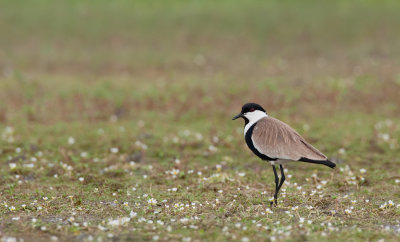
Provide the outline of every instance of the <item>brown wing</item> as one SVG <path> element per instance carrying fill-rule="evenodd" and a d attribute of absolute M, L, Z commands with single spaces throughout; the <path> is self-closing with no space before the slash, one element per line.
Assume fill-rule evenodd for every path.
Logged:
<path fill-rule="evenodd" d="M 271 158 L 291 160 L 298 160 L 302 158 L 306 158 L 312 160 L 327 160 L 327 157 L 318 150 L 304 140 L 293 128 L 279 120 L 271 117 L 265 117 L 257 122 L 253 130 L 252 139 L 255 148 L 261 153 Z"/>

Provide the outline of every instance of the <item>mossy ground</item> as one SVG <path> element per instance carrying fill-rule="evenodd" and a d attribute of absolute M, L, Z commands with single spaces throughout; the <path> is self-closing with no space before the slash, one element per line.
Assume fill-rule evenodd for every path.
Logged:
<path fill-rule="evenodd" d="M 400 18 L 397 1 L 252 1 L 222 1 L 135 1 L 2 1 L 0 11 L 0 215 L 0 235 L 3 240 L 14 238 L 30 240 L 102 240 L 249 241 L 321 241 L 398 241 L 400 236 L 400 143 L 400 62 Z M 270 165 L 260 160 L 249 151 L 244 142 L 242 121 L 230 121 L 243 104 L 250 101 L 260 103 L 273 116 L 293 126 L 311 143 L 338 162 L 337 170 L 299 162 L 287 165 L 287 181 L 280 196 L 278 207 L 269 209 L 269 200 L 274 190 L 273 172 Z"/>

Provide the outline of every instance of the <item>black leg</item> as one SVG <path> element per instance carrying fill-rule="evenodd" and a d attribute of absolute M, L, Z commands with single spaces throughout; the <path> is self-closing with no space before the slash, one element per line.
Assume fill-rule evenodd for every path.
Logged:
<path fill-rule="evenodd" d="M 275 204 L 277 204 L 277 198 L 279 183 L 279 178 L 276 170 L 275 165 L 272 165 L 272 166 L 274 173 L 275 177 L 275 181 L 276 187 L 274 197 L 274 201 L 271 201 L 270 206 L 272 206 L 275 200 Z"/>
<path fill-rule="evenodd" d="M 279 191 L 281 188 L 285 180 L 285 178 L 284 169 L 282 165 L 280 165 L 281 175 L 280 182 L 278 188 L 278 194 L 279 192 Z"/>

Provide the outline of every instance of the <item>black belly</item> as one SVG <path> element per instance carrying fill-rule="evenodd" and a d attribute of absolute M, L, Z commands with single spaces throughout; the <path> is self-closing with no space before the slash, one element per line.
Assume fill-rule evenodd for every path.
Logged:
<path fill-rule="evenodd" d="M 255 154 L 259 157 L 264 160 L 270 161 L 274 161 L 278 159 L 276 158 L 272 158 L 265 155 L 259 152 L 254 146 L 253 142 L 251 138 L 253 133 L 253 130 L 255 126 L 257 123 L 255 123 L 249 128 L 245 135 L 245 139 L 246 143 L 250 149 Z"/>

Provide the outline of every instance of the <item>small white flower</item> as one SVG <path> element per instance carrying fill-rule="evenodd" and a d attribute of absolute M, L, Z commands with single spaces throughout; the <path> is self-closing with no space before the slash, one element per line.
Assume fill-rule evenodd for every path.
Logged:
<path fill-rule="evenodd" d="M 177 176 L 179 173 L 179 169 L 173 169 L 171 172 L 172 175 Z"/>
<path fill-rule="evenodd" d="M 151 198 L 148 200 L 148 204 L 152 205 L 153 206 L 157 204 L 157 200 L 153 198 Z"/>
<path fill-rule="evenodd" d="M 361 168 L 360 171 L 360 173 L 366 173 L 367 170 L 363 168 Z"/>
<path fill-rule="evenodd" d="M 73 137 L 69 137 L 68 139 L 68 143 L 69 145 L 73 145 L 75 143 L 75 139 Z"/>
<path fill-rule="evenodd" d="M 114 147 L 110 149 L 110 152 L 113 153 L 118 153 L 119 151 L 120 150 L 116 147 Z"/>
<path fill-rule="evenodd" d="M 10 170 L 11 169 L 15 169 L 17 165 L 14 163 L 9 163 Z"/>
<path fill-rule="evenodd" d="M 245 237 L 244 236 L 241 240 L 241 242 L 249 242 L 250 241 L 249 238 Z"/>
<path fill-rule="evenodd" d="M 81 176 L 79 179 L 80 182 L 83 182 L 84 180 L 83 176 L 82 178 Z"/>
<path fill-rule="evenodd" d="M 383 135 L 381 136 L 384 141 L 388 141 L 390 139 L 390 135 L 386 133 L 383 133 L 385 134 L 381 134 Z"/>
<path fill-rule="evenodd" d="M 132 211 L 131 211 L 129 215 L 131 218 L 138 216 L 137 215 L 137 213 Z"/>
<path fill-rule="evenodd" d="M 217 149 L 215 146 L 211 145 L 210 144 L 208 148 L 210 152 L 214 152 L 218 150 Z"/>
<path fill-rule="evenodd" d="M 219 142 L 219 138 L 217 136 L 213 136 L 212 140 L 214 143 L 218 143 Z"/>

